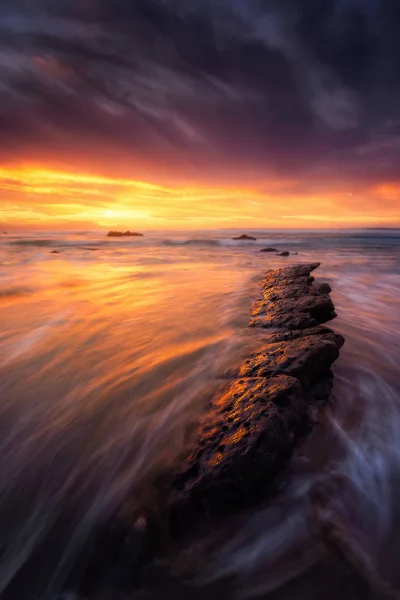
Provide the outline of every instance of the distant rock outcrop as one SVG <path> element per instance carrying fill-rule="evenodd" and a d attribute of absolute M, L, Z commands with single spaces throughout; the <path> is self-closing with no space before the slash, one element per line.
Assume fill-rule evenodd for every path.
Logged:
<path fill-rule="evenodd" d="M 241 236 L 235 237 L 231 239 L 235 240 L 239 240 L 256 241 L 257 239 L 257 238 L 250 236 L 246 234 L 242 234 Z"/>
<path fill-rule="evenodd" d="M 267 253 L 279 252 L 278 251 L 276 248 L 266 247 L 268 248 L 264 248 L 260 249 L 260 252 Z"/>
<path fill-rule="evenodd" d="M 143 237 L 143 234 L 135 232 L 125 231 L 127 232 L 111 231 L 109 233 L 108 231 L 107 237 Z"/>
<path fill-rule="evenodd" d="M 278 256 L 286 257 L 290 255 L 290 252 L 288 251 L 284 251 L 280 253 L 279 252 Z"/>
<path fill-rule="evenodd" d="M 60 254 L 60 252 L 56 250 L 54 250 L 49 253 L 53 254 Z"/>

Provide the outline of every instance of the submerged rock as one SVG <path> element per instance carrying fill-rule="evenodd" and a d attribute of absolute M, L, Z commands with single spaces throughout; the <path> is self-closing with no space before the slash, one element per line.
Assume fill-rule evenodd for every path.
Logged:
<path fill-rule="evenodd" d="M 250 236 L 246 234 L 244 234 L 242 235 L 237 237 L 231 238 L 234 240 L 243 240 L 256 241 L 257 239 L 257 238 Z"/>
<path fill-rule="evenodd" d="M 260 252 L 267 253 L 277 252 L 279 251 L 275 248 L 271 248 L 270 247 L 266 248 L 260 249 Z"/>
<path fill-rule="evenodd" d="M 107 237 L 143 237 L 143 234 L 135 232 L 125 231 L 127 232 L 111 231 L 109 233 L 108 231 Z"/>

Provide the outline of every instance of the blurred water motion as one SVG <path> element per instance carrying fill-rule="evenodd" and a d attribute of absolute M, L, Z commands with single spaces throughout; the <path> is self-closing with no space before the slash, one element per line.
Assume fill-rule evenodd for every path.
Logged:
<path fill-rule="evenodd" d="M 36 598 L 43 586 L 57 592 L 79 549 L 97 525 L 129 496 L 134 503 L 155 471 L 175 456 L 193 419 L 222 380 L 226 369 L 239 360 L 255 343 L 247 328 L 251 302 L 257 297 L 259 280 L 265 270 L 291 262 L 322 261 L 317 277 L 330 282 L 339 316 L 332 327 L 347 338 L 336 368 L 334 399 L 319 427 L 293 460 L 279 497 L 242 519 L 235 532 L 198 563 L 198 586 L 234 578 L 235 597 L 260 597 L 315 563 L 327 551 L 314 529 L 335 520 L 379 577 L 396 584 L 400 533 L 398 505 L 400 455 L 397 434 L 400 424 L 400 308 L 400 234 L 380 232 L 349 233 L 255 232 L 256 242 L 233 242 L 229 231 L 194 234 L 149 234 L 141 240 L 107 240 L 98 234 L 9 236 L 0 240 L 0 401 L 0 537 L 3 543 L 0 570 L 0 591 L 6 597 Z M 300 253 L 289 259 L 259 252 L 261 247 L 270 245 Z"/>

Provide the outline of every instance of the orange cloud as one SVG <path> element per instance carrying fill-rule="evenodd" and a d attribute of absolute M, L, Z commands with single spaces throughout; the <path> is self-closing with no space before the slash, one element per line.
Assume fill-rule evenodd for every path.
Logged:
<path fill-rule="evenodd" d="M 375 187 L 373 191 L 380 198 L 388 200 L 393 200 L 397 201 L 400 200 L 400 183 L 394 182 L 390 182 L 388 183 L 380 184 Z"/>
<path fill-rule="evenodd" d="M 250 227 L 346 227 L 384 225 L 398 225 L 400 221 L 400 184 L 382 184 L 355 194 L 338 190 L 324 190 L 322 185 L 311 187 L 309 192 L 294 181 L 275 180 L 259 182 L 253 186 L 205 185 L 163 185 L 159 183 L 126 178 L 61 171 L 34 166 L 22 168 L 0 168 L 0 222 L 9 227 L 27 226 L 37 228 L 45 227 L 64 228 L 67 223 L 71 226 L 115 227 L 158 228 L 200 228 L 245 226 Z"/>

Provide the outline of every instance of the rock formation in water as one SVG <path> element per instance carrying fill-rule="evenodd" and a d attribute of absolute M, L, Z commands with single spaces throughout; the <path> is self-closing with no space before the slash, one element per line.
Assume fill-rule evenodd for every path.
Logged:
<path fill-rule="evenodd" d="M 266 247 L 268 248 L 264 248 L 260 249 L 260 252 L 265 253 L 279 252 L 278 251 L 276 248 Z"/>
<path fill-rule="evenodd" d="M 312 328 L 335 318 L 334 306 L 330 297 L 331 287 L 325 283 L 315 283 L 314 278 L 310 276 L 311 271 L 318 267 L 319 263 L 295 265 L 269 272 L 263 282 L 261 298 L 254 305 L 250 325 L 254 327 L 275 328 L 290 330 Z"/>
<path fill-rule="evenodd" d="M 293 266 L 268 272 L 263 282 L 262 298 L 255 305 L 251 326 L 278 329 L 266 337 L 261 351 L 253 354 L 237 370 L 228 388 L 222 396 L 213 400 L 194 437 L 180 459 L 170 480 L 164 484 L 163 501 L 167 504 L 171 530 L 179 536 L 197 523 L 231 513 L 255 501 L 283 468 L 290 457 L 297 442 L 310 427 L 309 408 L 314 402 L 328 399 L 332 385 L 331 365 L 337 359 L 344 339 L 321 324 L 335 317 L 333 304 L 329 296 L 330 286 L 316 283 L 310 274 L 319 263 Z"/>
<path fill-rule="evenodd" d="M 111 231 L 109 233 L 108 231 L 107 237 L 143 237 L 143 234 L 135 232 L 125 231 L 127 232 Z"/>
<path fill-rule="evenodd" d="M 279 252 L 278 256 L 286 257 L 290 255 L 290 252 L 288 251 L 284 251 L 280 253 Z"/>
<path fill-rule="evenodd" d="M 60 254 L 60 251 L 54 250 L 49 253 L 53 254 Z"/>
<path fill-rule="evenodd" d="M 250 236 L 246 234 L 243 234 L 237 237 L 231 238 L 234 240 L 239 240 L 256 241 L 257 239 L 257 238 Z"/>
<path fill-rule="evenodd" d="M 320 263 L 295 265 L 267 272 L 262 284 L 262 296 L 254 306 L 251 326 L 260 328 L 261 349 L 251 355 L 231 373 L 231 379 L 224 392 L 211 400 L 202 419 L 174 467 L 159 476 L 145 505 L 128 508 L 129 518 L 119 515 L 98 538 L 94 553 L 89 560 L 83 582 L 83 589 L 112 571 L 131 579 L 136 566 L 149 560 L 150 545 L 159 546 L 166 530 L 170 542 L 181 543 L 198 535 L 202 535 L 220 519 L 253 505 L 265 497 L 268 488 L 290 459 L 296 445 L 311 429 L 310 407 L 316 403 L 328 400 L 332 387 L 332 364 L 338 357 L 344 339 L 323 324 L 335 316 L 329 284 L 316 282 L 310 274 Z M 139 516 L 144 516 L 148 525 L 145 545 L 137 540 L 138 534 L 132 525 Z"/>

